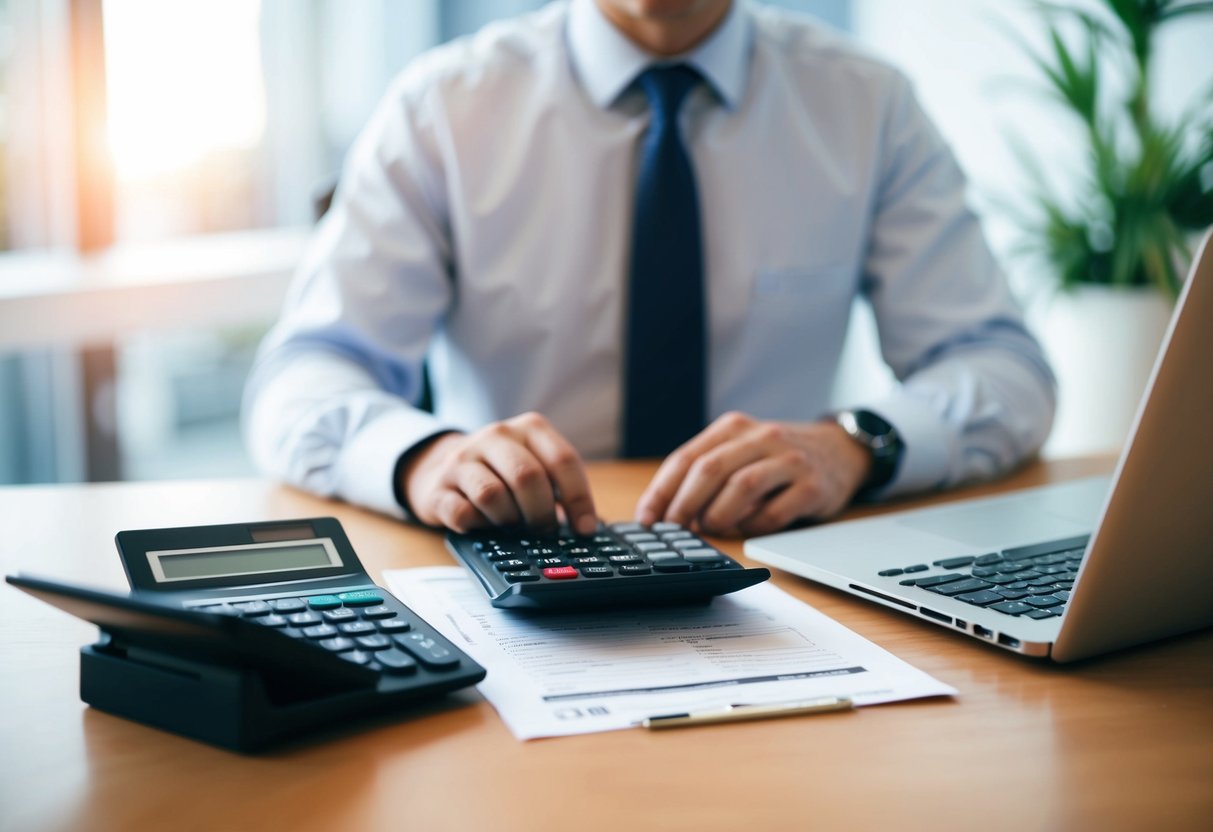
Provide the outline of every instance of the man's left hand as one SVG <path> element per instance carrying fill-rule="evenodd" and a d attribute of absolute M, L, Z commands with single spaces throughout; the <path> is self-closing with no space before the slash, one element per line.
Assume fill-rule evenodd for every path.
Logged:
<path fill-rule="evenodd" d="M 867 478 L 872 462 L 870 453 L 833 422 L 789 423 L 761 421 L 737 412 L 725 414 L 668 456 L 637 504 L 636 519 L 647 524 L 664 520 L 681 524 L 701 532 L 725 536 L 751 536 L 778 531 L 801 519 L 830 517 L 843 510 Z"/>

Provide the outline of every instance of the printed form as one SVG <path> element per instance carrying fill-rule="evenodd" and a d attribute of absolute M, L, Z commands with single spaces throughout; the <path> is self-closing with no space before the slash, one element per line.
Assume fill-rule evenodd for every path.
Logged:
<path fill-rule="evenodd" d="M 630 728 L 650 717 L 739 705 L 773 704 L 833 696 L 848 696 L 859 706 L 923 697 L 956 694 L 955 690 L 907 664 L 809 606 L 766 583 L 714 599 L 710 604 L 586 613 L 530 613 L 495 609 L 462 567 L 430 567 L 383 572 L 389 590 L 488 670 L 487 678 L 478 687 L 519 740 Z"/>

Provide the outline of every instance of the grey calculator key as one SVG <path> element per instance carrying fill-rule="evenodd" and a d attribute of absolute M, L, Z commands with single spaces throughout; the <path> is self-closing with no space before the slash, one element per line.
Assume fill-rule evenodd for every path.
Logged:
<path fill-rule="evenodd" d="M 277 613 L 292 613 L 301 611 L 306 608 L 305 602 L 299 598 L 283 598 L 270 601 L 269 604 Z"/>
<path fill-rule="evenodd" d="M 373 655 L 361 650 L 353 650 L 340 653 L 340 657 L 356 664 L 363 665 L 368 664 L 371 660 Z"/>
<path fill-rule="evenodd" d="M 340 623 L 355 620 L 358 614 L 352 609 L 343 607 L 335 609 L 323 611 L 321 614 L 325 621 L 331 623 Z"/>
<path fill-rule="evenodd" d="M 654 532 L 675 532 L 680 531 L 684 528 L 680 524 L 672 522 L 663 522 L 653 523 L 650 527 Z"/>
<path fill-rule="evenodd" d="M 666 542 L 656 541 L 647 541 L 645 542 L 641 542 L 635 545 L 635 549 L 642 552 L 661 550 L 668 548 Z"/>
<path fill-rule="evenodd" d="M 339 632 L 335 626 L 325 623 L 303 629 L 303 633 L 306 637 L 316 639 L 327 638 L 337 636 Z"/>
<path fill-rule="evenodd" d="M 387 673 L 398 674 L 405 674 L 415 672 L 417 668 L 417 664 L 413 658 L 398 650 L 390 649 L 377 652 L 375 658 L 385 669 Z"/>
<path fill-rule="evenodd" d="M 340 636 L 321 640 L 317 642 L 320 646 L 334 652 L 341 652 L 353 649 L 355 646 L 355 642 L 348 638 Z"/>
<path fill-rule="evenodd" d="M 252 600 L 254 601 L 238 602 L 231 604 L 246 617 L 253 617 L 265 615 L 271 612 L 271 608 L 265 601 L 259 600 Z"/>
<path fill-rule="evenodd" d="M 341 633 L 347 635 L 362 635 L 376 632 L 376 625 L 371 621 L 360 620 L 340 624 L 338 628 Z"/>
<path fill-rule="evenodd" d="M 394 637 L 395 642 L 402 648 L 427 667 L 433 669 L 449 669 L 459 665 L 459 659 L 450 649 L 440 644 L 434 639 L 421 632 L 413 632 L 402 635 L 398 635 Z"/>
<path fill-rule="evenodd" d="M 287 623 L 287 619 L 281 615 L 271 614 L 252 619 L 256 622 L 272 628 L 279 628 L 286 627 Z"/>
<path fill-rule="evenodd" d="M 725 559 L 723 555 L 713 550 L 697 549 L 699 550 L 689 550 L 682 553 L 684 559 L 693 563 L 716 563 L 723 562 Z"/>
<path fill-rule="evenodd" d="M 609 527 L 617 533 L 622 534 L 636 532 L 641 532 L 645 530 L 644 526 L 638 523 L 632 522 L 625 523 L 619 523 L 613 524 Z"/>
<path fill-rule="evenodd" d="M 408 631 L 411 627 L 410 623 L 404 619 L 396 618 L 378 622 L 377 626 L 380 631 L 386 633 L 400 633 Z"/>
<path fill-rule="evenodd" d="M 539 573 L 533 570 L 521 570 L 502 573 L 502 578 L 511 583 L 538 581 L 540 577 Z"/>
<path fill-rule="evenodd" d="M 396 617 L 396 611 L 385 605 L 376 606 L 364 608 L 363 612 L 363 616 L 368 619 L 382 619 Z"/>
<path fill-rule="evenodd" d="M 670 541 L 693 538 L 693 536 L 691 532 L 684 530 L 661 533 L 660 538 L 665 541 Z"/>
<path fill-rule="evenodd" d="M 676 549 L 703 548 L 704 544 L 699 540 L 693 537 L 691 538 L 676 540 L 671 543 L 671 546 Z"/>
<path fill-rule="evenodd" d="M 318 614 L 314 612 L 310 611 L 292 614 L 288 616 L 288 620 L 291 625 L 299 627 L 315 624 L 319 624 L 322 620 Z"/>
<path fill-rule="evenodd" d="M 636 532 L 623 535 L 624 540 L 630 543 L 637 543 L 655 541 L 658 539 L 656 535 L 648 532 Z"/>
<path fill-rule="evenodd" d="M 368 635 L 360 636 L 355 639 L 358 645 L 362 648 L 368 650 L 379 650 L 391 647 L 391 643 L 387 637 L 378 633 Z"/>
<path fill-rule="evenodd" d="M 612 555 L 607 559 L 613 564 L 622 564 L 643 562 L 643 558 L 639 555 L 635 554 L 622 554 L 620 555 Z"/>
<path fill-rule="evenodd" d="M 666 560 L 681 557 L 678 553 L 668 550 L 648 552 L 647 555 L 649 561 L 655 563 L 662 560 Z"/>

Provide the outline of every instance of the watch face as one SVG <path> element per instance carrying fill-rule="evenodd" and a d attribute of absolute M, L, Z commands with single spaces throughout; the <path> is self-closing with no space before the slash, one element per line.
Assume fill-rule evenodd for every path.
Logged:
<path fill-rule="evenodd" d="M 855 410 L 854 414 L 855 422 L 862 431 L 874 437 L 884 437 L 893 432 L 892 426 L 885 420 L 874 413 L 864 410 Z"/>

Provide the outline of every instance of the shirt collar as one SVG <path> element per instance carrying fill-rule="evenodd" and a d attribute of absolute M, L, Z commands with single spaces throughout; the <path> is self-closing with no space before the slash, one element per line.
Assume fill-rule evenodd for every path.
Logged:
<path fill-rule="evenodd" d="M 637 46 L 606 19 L 594 0 L 573 0 L 568 17 L 567 36 L 573 67 L 581 83 L 595 105 L 604 109 L 612 105 L 642 71 L 651 65 L 662 63 L 684 62 L 696 68 L 707 80 L 727 108 L 735 109 L 739 106 L 746 81 L 748 63 L 753 37 L 753 24 L 749 13 L 742 0 L 735 0 L 724 20 L 709 37 L 690 52 L 673 60 L 659 59 Z"/>

